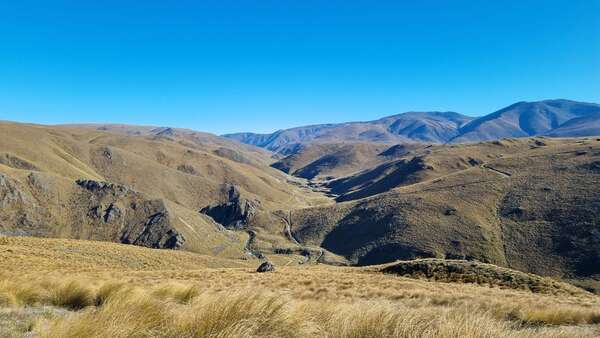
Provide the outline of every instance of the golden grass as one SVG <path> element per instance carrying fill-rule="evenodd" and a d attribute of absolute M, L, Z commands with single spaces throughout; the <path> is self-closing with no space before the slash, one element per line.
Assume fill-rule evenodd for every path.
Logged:
<path fill-rule="evenodd" d="M 356 268 L 323 266 L 285 267 L 278 266 L 276 273 L 254 273 L 254 268 L 189 268 L 194 256 L 182 256 L 180 252 L 139 249 L 145 252 L 130 251 L 128 246 L 113 244 L 107 247 L 124 261 L 159 252 L 170 265 L 163 265 L 158 262 L 126 267 L 118 265 L 112 268 L 104 262 L 110 258 L 101 256 L 96 263 L 90 258 L 83 264 L 76 264 L 74 257 L 91 257 L 90 252 L 99 252 L 94 242 L 77 242 L 77 249 L 60 257 L 61 248 L 73 248 L 73 243 L 63 246 L 51 240 L 10 238 L 12 254 L 0 249 L 0 255 L 13 257 L 0 263 L 0 310 L 6 311 L 6 323 L 22 323 L 9 326 L 16 337 L 30 330 L 42 337 L 395 337 L 595 337 L 600 335 L 600 297 L 587 293 L 533 293 L 529 291 L 456 283 L 448 283 L 411 279 L 383 273 L 374 268 Z M 28 248 L 40 243 L 54 258 L 50 265 L 41 266 L 37 257 L 26 255 L 32 251 L 17 250 L 20 241 Z M 17 256 L 24 265 L 31 264 L 29 269 L 17 269 L 6 264 L 15 264 Z M 41 308 L 50 309 L 44 315 L 28 312 Z"/>
<path fill-rule="evenodd" d="M 467 307 L 432 307 L 412 308 L 388 302 L 373 302 L 337 303 L 325 304 L 315 301 L 299 301 L 273 294 L 266 291 L 240 290 L 229 293 L 202 293 L 192 298 L 185 304 L 142 290 L 129 289 L 125 292 L 116 292 L 102 307 L 91 307 L 86 310 L 48 321 L 39 323 L 34 329 L 42 337 L 231 337 L 330 337 L 334 338 L 367 337 L 593 337 L 595 333 L 592 329 L 571 327 L 528 327 L 498 318 L 491 313 Z"/>

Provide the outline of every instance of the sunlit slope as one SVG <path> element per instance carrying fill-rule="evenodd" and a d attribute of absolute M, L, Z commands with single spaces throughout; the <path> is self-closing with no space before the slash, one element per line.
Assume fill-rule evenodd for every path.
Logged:
<path fill-rule="evenodd" d="M 249 146 L 240 146 L 233 142 L 210 134 L 194 134 L 174 132 L 156 132 L 150 135 L 130 135 L 116 132 L 98 131 L 94 128 L 71 126 L 53 127 L 2 122 L 0 128 L 0 202 L 2 206 L 0 217 L 0 232 L 8 234 L 107 240 L 153 247 L 178 247 L 204 253 L 232 257 L 243 257 L 247 254 L 244 248 L 247 234 L 226 230 L 210 218 L 198 212 L 202 207 L 225 200 L 228 186 L 234 186 L 247 199 L 257 201 L 257 214 L 266 213 L 290 205 L 307 206 L 323 198 L 289 183 L 286 175 L 268 166 L 270 160 L 263 150 L 248 150 Z"/>
<path fill-rule="evenodd" d="M 374 264 L 418 257 L 438 257 L 475 259 L 538 274 L 567 277 L 597 278 L 599 274 L 600 239 L 597 235 L 600 216 L 600 141 L 595 138 L 581 139 L 523 139 L 496 141 L 488 143 L 435 148 L 421 155 L 425 167 L 414 172 L 412 181 L 387 187 L 370 197 L 325 207 L 317 207 L 294 211 L 292 228 L 295 236 L 302 242 L 319 245 L 332 252 L 346 257 L 357 264 Z M 391 177 L 383 173 L 380 179 L 363 182 L 363 190 Z M 345 178 L 350 181 L 364 174 Z"/>

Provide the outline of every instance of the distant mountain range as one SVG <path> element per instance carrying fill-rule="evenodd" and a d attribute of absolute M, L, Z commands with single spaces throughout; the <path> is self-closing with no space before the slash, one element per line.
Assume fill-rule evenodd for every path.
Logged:
<path fill-rule="evenodd" d="M 476 118 L 453 112 L 409 112 L 390 116 L 372 121 L 314 125 L 281 130 L 269 134 L 241 133 L 227 134 L 222 136 L 248 144 L 253 145 L 286 155 L 293 153 L 304 144 L 318 142 L 338 142 L 353 141 L 387 143 L 406 143 L 417 142 L 440 143 L 460 143 L 475 142 L 513 137 L 543 136 L 562 137 L 600 135 L 600 105 L 596 104 L 559 99 L 533 102 L 519 102 L 490 114 Z"/>

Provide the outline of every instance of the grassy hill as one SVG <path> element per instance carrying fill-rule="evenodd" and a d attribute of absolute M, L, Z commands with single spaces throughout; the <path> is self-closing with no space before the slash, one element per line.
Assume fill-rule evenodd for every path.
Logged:
<path fill-rule="evenodd" d="M 406 158 L 393 161 L 331 182 L 334 191 L 340 189 L 341 197 L 351 201 L 325 206 L 294 210 L 292 229 L 295 237 L 301 242 L 322 247 L 359 265 L 378 264 L 400 259 L 423 257 L 474 259 L 537 274 L 569 278 L 598 278 L 600 271 L 597 263 L 600 252 L 600 238 L 597 233 L 600 208 L 600 172 L 597 167 L 600 157 L 600 141 L 595 138 L 579 139 L 512 139 L 478 144 L 426 147 L 408 154 Z M 405 169 L 382 170 L 382 166 L 397 168 L 399 162 Z M 419 165 L 408 165 L 419 158 Z"/>
<path fill-rule="evenodd" d="M 247 239 L 247 233 L 230 231 L 197 211 L 209 205 L 227 202 L 227 188 L 234 186 L 244 199 L 256 202 L 256 219 L 264 219 L 262 215 L 289 205 L 306 206 L 328 200 L 321 195 L 291 184 L 289 176 L 268 166 L 272 161 L 264 151 L 212 135 L 176 129 L 122 126 L 44 126 L 1 122 L 0 127 L 0 204 L 0 233 L 8 235 L 26 235 L 115 241 L 153 247 L 173 247 L 224 257 L 240 257 L 248 255 L 244 245 Z"/>
<path fill-rule="evenodd" d="M 366 265 L 423 257 L 474 259 L 537 274 L 572 279 L 598 280 L 600 273 L 596 263 L 600 254 L 597 222 L 599 218 L 600 142 L 595 138 L 562 139 L 552 138 L 526 138 L 457 145 L 435 145 L 419 144 L 384 146 L 370 143 L 314 144 L 273 165 L 296 175 L 326 181 L 317 185 L 270 167 L 273 161 L 265 151 L 213 135 L 181 129 L 110 125 L 57 126 L 53 127 L 2 122 L 0 126 L 2 147 L 0 157 L 0 232 L 7 235 L 23 235 L 112 241 L 156 248 L 174 248 L 230 259 L 285 255 L 295 264 L 309 261 Z M 325 196 L 326 191 L 335 195 L 337 203 Z"/>
<path fill-rule="evenodd" d="M 310 179 L 323 179 L 339 177 L 348 175 L 362 169 L 366 169 L 385 160 L 384 156 L 377 155 L 389 148 L 389 145 L 384 145 L 373 143 L 316 143 L 304 147 L 293 154 L 282 159 L 271 165 L 273 167 L 295 176 Z"/>

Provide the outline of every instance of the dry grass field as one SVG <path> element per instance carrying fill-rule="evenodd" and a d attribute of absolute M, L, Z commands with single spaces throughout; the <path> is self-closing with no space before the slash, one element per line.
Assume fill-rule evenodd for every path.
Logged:
<path fill-rule="evenodd" d="M 230 260 L 171 250 L 159 250 L 102 242 L 14 237 L 2 237 L 0 241 L 0 337 L 328 337 L 596 337 L 600 335 L 600 297 L 558 282 L 554 288 L 536 291 L 408 278 L 381 271 L 389 266 L 375 266 L 363 268 L 335 267 L 321 265 L 285 266 L 280 258 L 275 272 L 261 274 L 254 272 L 259 260 Z"/>

